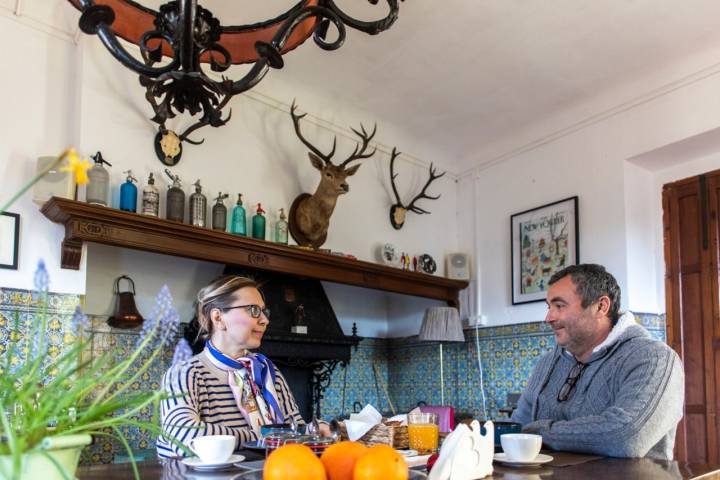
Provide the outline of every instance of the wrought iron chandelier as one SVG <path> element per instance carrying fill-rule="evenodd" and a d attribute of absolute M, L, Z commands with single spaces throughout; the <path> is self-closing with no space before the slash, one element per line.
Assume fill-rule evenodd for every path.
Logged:
<path fill-rule="evenodd" d="M 225 26 L 195 0 L 171 0 L 156 11 L 132 0 L 67 0 L 81 12 L 79 27 L 85 34 L 96 34 L 111 54 L 126 67 L 139 74 L 140 83 L 146 90 L 146 98 L 155 113 L 151 120 L 159 125 L 155 141 L 156 152 L 163 163 L 172 166 L 180 160 L 183 142 L 199 145 L 205 140 L 191 140 L 188 135 L 207 125 L 218 127 L 225 125 L 232 115 L 230 111 L 224 118 L 223 110 L 234 95 L 247 91 L 259 83 L 271 68 L 281 69 L 284 64 L 282 55 L 299 46 L 312 35 L 316 45 L 325 50 L 335 50 L 343 45 L 346 35 L 346 26 L 373 35 L 389 29 L 398 17 L 398 0 L 385 0 L 390 10 L 384 18 L 374 21 L 363 21 L 350 17 L 331 0 L 302 0 L 278 17 L 254 24 Z M 210 78 L 200 66 L 207 63 L 213 72 L 223 72 L 234 64 L 254 64 L 242 78 L 234 81 L 223 76 L 220 81 Z M 186 112 L 192 116 L 199 115 L 198 120 L 178 135 L 166 127 L 166 121 Z M 119 37 L 140 47 L 141 60 L 135 57 L 119 42 Z M 337 31 L 335 40 L 326 40 L 331 23 Z M 376 6 L 379 0 L 366 0 Z"/>

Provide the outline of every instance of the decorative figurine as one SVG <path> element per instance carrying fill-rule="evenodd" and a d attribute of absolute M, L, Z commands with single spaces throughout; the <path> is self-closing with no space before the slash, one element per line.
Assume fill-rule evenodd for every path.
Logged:
<path fill-rule="evenodd" d="M 283 244 L 288 244 L 288 224 L 284 210 L 284 208 L 280 208 L 279 215 L 279 219 L 276 223 L 275 228 L 275 242 Z"/>
<path fill-rule="evenodd" d="M 266 212 L 262 208 L 260 203 L 258 203 L 256 213 L 252 219 L 252 237 L 258 239 L 265 240 L 265 217 L 262 215 Z"/>
<path fill-rule="evenodd" d="M 165 172 L 173 182 L 172 186 L 168 190 L 166 196 L 166 219 L 175 221 L 184 222 L 185 198 L 185 194 L 181 187 L 181 183 L 179 175 L 173 175 L 168 169 L 164 169 Z"/>
<path fill-rule="evenodd" d="M 207 211 L 207 200 L 204 194 L 202 194 L 202 189 L 199 178 L 194 184 L 195 188 L 195 192 L 189 196 L 189 221 L 191 225 L 201 227 L 206 227 Z"/>
<path fill-rule="evenodd" d="M 230 195 L 219 192 L 219 196 L 214 199 L 216 202 L 212 209 L 212 229 L 216 230 L 225 231 L 227 224 L 227 209 L 224 204 L 224 199 Z"/>
<path fill-rule="evenodd" d="M 141 210 L 144 215 L 159 217 L 159 190 L 154 184 L 155 180 L 151 171 L 148 180 L 148 184 L 143 188 Z"/>
<path fill-rule="evenodd" d="M 289 229 L 292 236 L 300 246 L 306 246 L 317 249 L 326 241 L 330 218 L 333 212 L 339 195 L 348 193 L 349 189 L 346 178 L 355 174 L 359 168 L 360 163 L 346 169 L 349 162 L 368 158 L 373 156 L 376 149 L 367 152 L 368 146 L 376 132 L 376 126 L 369 135 L 361 123 L 361 131 L 353 130 L 361 139 L 350 156 L 338 165 L 333 164 L 331 160 L 335 152 L 335 140 L 331 151 L 327 154 L 323 153 L 302 136 L 299 121 L 307 114 L 297 115 L 294 101 L 290 113 L 293 120 L 295 131 L 298 137 L 310 150 L 309 155 L 312 166 L 320 171 L 320 182 L 313 194 L 303 193 L 295 198 L 290 208 L 289 215 Z"/>
<path fill-rule="evenodd" d="M 120 192 L 120 209 L 125 211 L 136 212 L 137 210 L 137 188 L 133 182 L 137 182 L 137 179 L 132 176 L 131 170 L 122 172 L 127 174 L 126 182 L 121 185 Z"/>
<path fill-rule="evenodd" d="M 413 256 L 413 271 L 417 272 L 417 270 L 418 264 L 417 266 L 418 261 L 417 256 Z"/>
<path fill-rule="evenodd" d="M 89 183 L 87 184 L 86 195 L 86 202 L 92 204 L 107 206 L 109 189 L 109 172 L 103 167 L 103 163 L 112 166 L 110 163 L 103 159 L 101 152 L 99 151 L 92 157 L 95 163 L 88 171 Z"/>
<path fill-rule="evenodd" d="M 247 236 L 246 214 L 245 210 L 243 206 L 242 198 L 242 194 L 238 194 L 238 199 L 236 205 L 233 207 L 231 220 L 230 231 L 232 233 L 240 235 Z"/>
<path fill-rule="evenodd" d="M 437 175 L 432 163 L 429 168 L 429 178 L 418 195 L 414 197 L 406 207 L 402 202 L 399 196 L 395 183 L 395 178 L 399 175 L 394 173 L 394 160 L 401 154 L 393 147 L 390 163 L 390 171 L 392 188 L 397 202 L 391 206 L 389 215 L 391 225 L 397 230 L 401 229 L 404 224 L 407 212 L 413 212 L 419 214 L 429 214 L 432 213 L 415 205 L 415 202 L 423 198 L 434 200 L 439 199 L 441 195 L 433 196 L 427 195 L 426 191 L 432 182 L 444 176 L 447 172 Z"/>

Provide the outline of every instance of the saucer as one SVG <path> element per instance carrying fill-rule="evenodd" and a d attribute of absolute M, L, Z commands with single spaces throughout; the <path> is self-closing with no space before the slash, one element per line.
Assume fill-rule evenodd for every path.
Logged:
<path fill-rule="evenodd" d="M 225 462 L 211 463 L 205 463 L 201 461 L 199 457 L 192 457 L 183 459 L 182 463 L 191 468 L 201 471 L 221 470 L 229 467 L 236 463 L 241 462 L 246 458 L 242 455 L 232 454 Z"/>
<path fill-rule="evenodd" d="M 498 453 L 493 456 L 495 462 L 496 461 L 502 463 L 509 466 L 524 467 L 529 467 L 538 466 L 549 462 L 553 460 L 553 457 L 548 455 L 542 454 L 538 454 L 534 459 L 527 461 L 511 461 L 505 453 Z"/>

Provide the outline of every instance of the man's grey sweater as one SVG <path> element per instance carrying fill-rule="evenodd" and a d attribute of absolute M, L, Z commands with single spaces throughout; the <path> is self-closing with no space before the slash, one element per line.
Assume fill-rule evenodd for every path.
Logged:
<path fill-rule="evenodd" d="M 559 347 L 541 358 L 533 373 L 512 417 L 513 421 L 523 423 L 523 432 L 542 434 L 544 444 L 555 450 L 583 452 L 616 457 L 645 457 L 667 460 L 672 460 L 677 425 L 683 414 L 684 390 L 684 377 L 682 364 L 677 354 L 663 342 L 653 339 L 643 327 L 627 321 L 627 313 L 615 327 L 609 338 L 594 351 L 568 399 L 562 402 L 557 401 L 558 394 L 577 361 L 570 353 Z"/>

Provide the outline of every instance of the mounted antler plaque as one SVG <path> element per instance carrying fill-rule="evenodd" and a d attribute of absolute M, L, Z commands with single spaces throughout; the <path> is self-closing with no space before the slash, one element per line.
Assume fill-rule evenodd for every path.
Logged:
<path fill-rule="evenodd" d="M 289 211 L 289 229 L 292 236 L 299 245 L 311 247 L 317 250 L 326 240 L 330 217 L 334 210 L 339 195 L 348 193 L 350 188 L 346 181 L 347 177 L 355 174 L 361 165 L 359 164 L 346 168 L 351 161 L 359 161 L 373 156 L 376 150 L 367 151 L 369 144 L 376 132 L 376 124 L 372 132 L 368 134 L 361 123 L 360 131 L 352 129 L 354 133 L 360 137 L 360 141 L 350 156 L 338 165 L 333 164 L 331 159 L 335 153 L 337 138 L 334 138 L 332 149 L 328 154 L 324 154 L 307 140 L 302 135 L 299 122 L 306 114 L 296 115 L 296 105 L 294 101 L 290 112 L 292 117 L 296 134 L 301 141 L 310 149 L 309 156 L 312 166 L 320 171 L 320 181 L 313 195 L 304 192 L 294 200 Z"/>
<path fill-rule="evenodd" d="M 406 215 L 408 211 L 420 214 L 430 214 L 431 212 L 416 206 L 416 202 L 423 198 L 433 200 L 439 199 L 441 195 L 431 196 L 426 194 L 426 190 L 432 182 L 444 176 L 447 172 L 444 172 L 438 175 L 432 163 L 429 168 L 429 177 L 426 183 L 418 195 L 414 197 L 410 203 L 406 206 L 402 203 L 395 184 L 395 180 L 398 174 L 394 173 L 394 165 L 395 159 L 401 154 L 393 147 L 390 163 L 390 172 L 392 188 L 395 196 L 396 202 L 390 209 L 390 222 L 395 229 L 400 230 L 404 224 Z"/>

